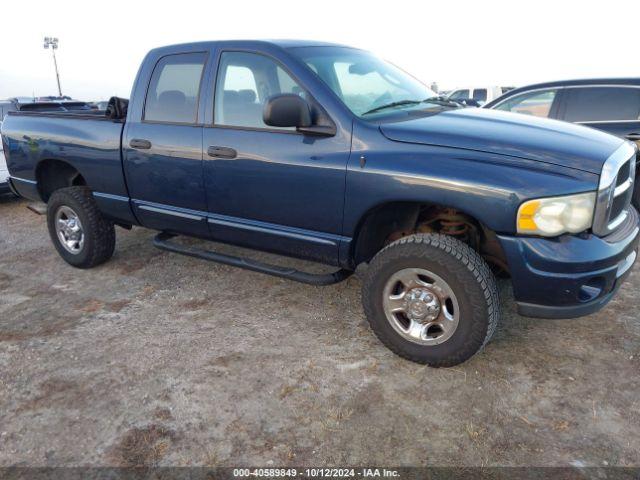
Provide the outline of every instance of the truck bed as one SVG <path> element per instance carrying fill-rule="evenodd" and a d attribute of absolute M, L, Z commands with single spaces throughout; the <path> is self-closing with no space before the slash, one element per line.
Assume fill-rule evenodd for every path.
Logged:
<path fill-rule="evenodd" d="M 2 124 L 2 133 L 6 141 L 5 147 L 8 151 L 7 160 L 13 186 L 22 195 L 28 198 L 38 198 L 43 197 L 35 184 L 51 162 L 66 163 L 82 172 L 84 182 L 92 186 L 96 196 L 117 197 L 128 197 L 122 166 L 121 151 L 121 139 L 125 120 L 109 118 L 104 111 L 57 112 L 19 111 L 9 113 Z"/>
<path fill-rule="evenodd" d="M 124 119 L 113 119 L 107 116 L 107 110 L 89 110 L 67 111 L 50 111 L 28 110 L 22 110 L 18 111 L 7 112 L 7 116 L 49 117 L 81 119 L 90 120 L 98 120 L 109 121 L 117 123 L 124 123 Z"/>

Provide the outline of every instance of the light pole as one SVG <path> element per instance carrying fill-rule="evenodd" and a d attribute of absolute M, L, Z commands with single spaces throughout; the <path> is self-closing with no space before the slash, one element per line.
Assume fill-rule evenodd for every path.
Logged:
<path fill-rule="evenodd" d="M 55 54 L 55 50 L 58 49 L 58 38 L 50 37 L 44 37 L 44 48 L 47 49 L 51 46 L 53 57 L 56 75 L 57 84 L 58 88 L 59 96 L 62 97 L 62 95 L 58 70 L 57 62 Z"/>

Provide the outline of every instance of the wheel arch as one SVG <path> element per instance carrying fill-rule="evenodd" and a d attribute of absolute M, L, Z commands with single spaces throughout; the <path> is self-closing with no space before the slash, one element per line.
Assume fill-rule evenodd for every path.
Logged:
<path fill-rule="evenodd" d="M 368 210 L 358 221 L 351 250 L 351 258 L 356 266 L 363 262 L 367 262 L 384 246 L 384 242 L 394 230 L 402 226 L 407 226 L 416 222 L 422 202 L 393 201 L 376 205 Z"/>
<path fill-rule="evenodd" d="M 77 168 L 67 161 L 51 158 L 47 158 L 38 162 L 35 171 L 35 176 L 40 197 L 46 203 L 54 192 L 59 189 L 74 186 L 87 186 L 87 182 L 85 178 Z"/>
<path fill-rule="evenodd" d="M 451 211 L 477 229 L 480 239 L 476 248 L 487 261 L 504 271 L 509 272 L 505 254 L 495 232 L 476 217 L 459 208 L 449 205 L 434 202 L 414 201 L 393 201 L 377 205 L 366 212 L 361 218 L 357 226 L 350 254 L 354 266 L 367 262 L 389 242 L 417 232 L 421 222 L 428 220 L 428 212 L 441 211 Z M 436 229 L 435 233 L 444 233 Z"/>

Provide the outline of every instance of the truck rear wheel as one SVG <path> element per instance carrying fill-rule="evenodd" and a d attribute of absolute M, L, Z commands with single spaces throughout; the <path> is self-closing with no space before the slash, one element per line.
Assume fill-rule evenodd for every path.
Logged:
<path fill-rule="evenodd" d="M 47 223 L 50 236 L 55 247 L 62 258 L 68 263 L 77 268 L 91 268 L 107 261 L 113 254 L 115 246 L 115 231 L 113 223 L 105 219 L 99 210 L 90 190 L 86 187 L 70 187 L 55 191 L 50 197 L 47 207 Z"/>
<path fill-rule="evenodd" d="M 473 250 L 465 244 L 451 237 L 438 234 L 416 234 L 398 240 L 388 245 L 373 258 L 365 275 L 362 294 L 363 305 L 368 320 L 375 334 L 393 352 L 412 361 L 436 367 L 449 367 L 464 362 L 480 350 L 491 339 L 499 319 L 499 300 L 495 279 L 485 261 Z"/>

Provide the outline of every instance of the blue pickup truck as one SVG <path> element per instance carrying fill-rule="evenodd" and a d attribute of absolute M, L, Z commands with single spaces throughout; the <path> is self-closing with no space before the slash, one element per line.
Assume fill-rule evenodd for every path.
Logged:
<path fill-rule="evenodd" d="M 70 264 L 81 269 L 96 266 L 113 256 L 115 227 L 143 226 L 158 231 L 154 245 L 170 251 L 317 285 L 339 282 L 357 270 L 363 277 L 362 302 L 371 328 L 388 348 L 407 359 L 435 366 L 451 366 L 467 360 L 488 342 L 499 320 L 499 303 L 495 276 L 510 276 L 519 312 L 533 317 L 568 318 L 589 314 L 604 306 L 614 295 L 635 262 L 640 218 L 630 202 L 635 177 L 636 145 L 611 135 L 568 123 L 482 109 L 465 109 L 433 92 L 408 74 L 365 51 L 337 45 L 286 41 L 231 41 L 186 44 L 153 49 L 142 62 L 129 102 L 113 97 L 106 112 L 11 112 L 2 123 L 2 135 L 12 189 L 21 196 L 48 202 L 48 230 L 58 253 Z M 197 237 L 300 258 L 336 267 L 331 274 L 310 273 L 223 254 L 180 241 L 179 236 Z"/>

